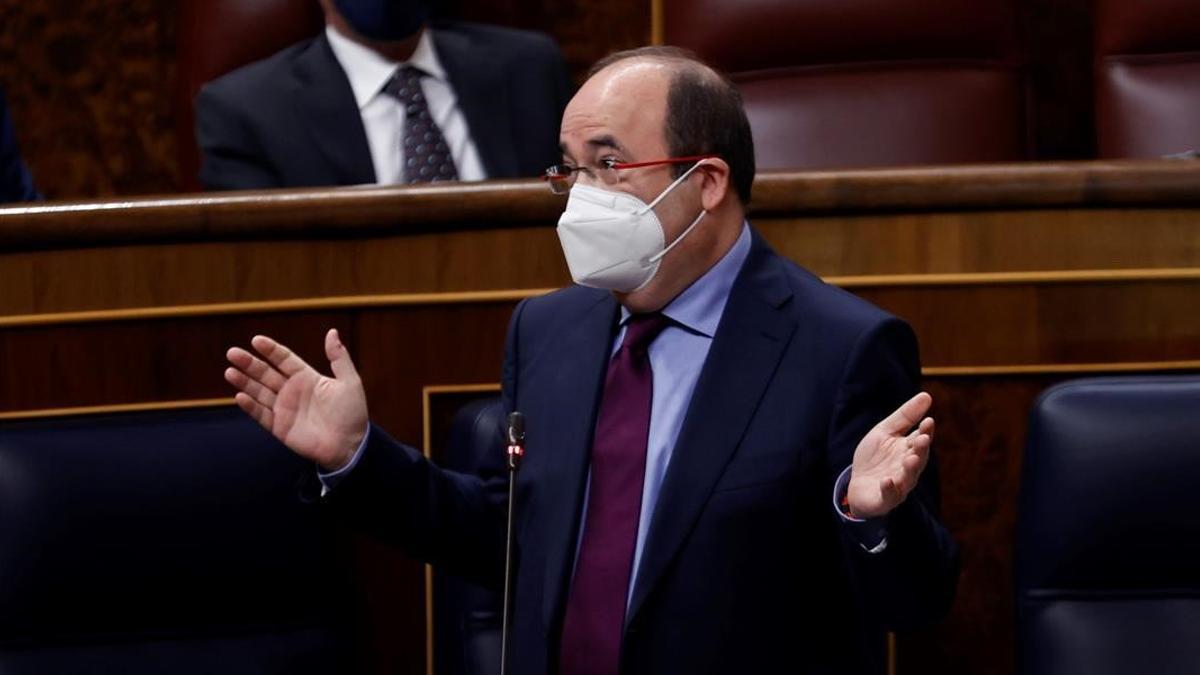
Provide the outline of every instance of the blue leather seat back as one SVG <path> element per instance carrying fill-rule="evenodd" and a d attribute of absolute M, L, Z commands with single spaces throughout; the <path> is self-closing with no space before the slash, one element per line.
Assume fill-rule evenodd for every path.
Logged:
<path fill-rule="evenodd" d="M 439 675 L 495 675 L 499 673 L 502 600 L 501 594 L 434 570 L 435 672 Z M 494 471 L 503 462 L 505 413 L 500 398 L 486 398 L 467 404 L 457 412 L 453 421 L 443 462 L 444 468 L 465 473 L 478 473 L 487 466 Z"/>
<path fill-rule="evenodd" d="M 1079 380 L 1056 386 L 1042 395 L 1032 411 L 1024 461 L 1017 534 L 1016 564 L 1019 658 L 1021 673 L 1056 675 L 1150 672 L 1200 672 L 1200 377 L 1166 376 Z"/>
<path fill-rule="evenodd" d="M 315 505 L 300 501 L 296 483 L 314 471 L 312 465 L 297 458 L 235 407 L 40 420 L 0 425 L 0 673 L 62 672 L 287 673 L 349 672 L 352 666 L 337 627 L 345 625 L 347 567 L 338 561 L 332 533 Z"/>

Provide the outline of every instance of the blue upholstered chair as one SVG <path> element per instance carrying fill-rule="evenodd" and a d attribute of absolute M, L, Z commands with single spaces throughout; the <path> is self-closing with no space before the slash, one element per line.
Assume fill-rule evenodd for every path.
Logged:
<path fill-rule="evenodd" d="M 0 671 L 8 675 L 31 673 L 342 673 L 356 670 L 342 633 L 349 630 L 344 583 L 349 576 L 330 539 L 335 536 L 316 505 L 299 500 L 296 482 L 311 474 L 313 467 L 292 454 L 235 407 L 34 420 L 0 425 Z"/>
<path fill-rule="evenodd" d="M 1136 673 L 1200 673 L 1200 377 L 1165 376 L 1078 380 L 1057 386 L 1042 395 L 1032 411 L 1024 461 L 1017 534 L 1016 569 L 1019 671 L 1025 675 L 1098 675 Z"/>
<path fill-rule="evenodd" d="M 495 675 L 499 674 L 502 599 L 501 594 L 478 586 L 449 574 L 434 571 L 434 663 L 436 675 Z M 486 398 L 467 404 L 456 413 L 442 463 L 446 469 L 474 474 L 487 464 L 495 465 L 504 452 L 503 426 L 505 417 L 500 398 Z"/>

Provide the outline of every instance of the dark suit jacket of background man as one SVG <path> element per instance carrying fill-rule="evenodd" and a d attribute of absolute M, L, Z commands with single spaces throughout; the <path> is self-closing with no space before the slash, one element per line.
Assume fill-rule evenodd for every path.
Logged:
<path fill-rule="evenodd" d="M 366 135 L 350 83 L 323 33 L 208 83 L 196 99 L 197 139 L 203 156 L 200 179 L 208 189 L 244 189 L 367 184 L 377 182 Z M 434 47 L 452 85 L 489 178 L 532 177 L 559 161 L 558 136 L 561 114 L 572 92 L 560 51 L 553 39 L 537 33 L 469 23 L 449 23 L 433 25 Z"/>
<path fill-rule="evenodd" d="M 833 485 L 865 433 L 918 390 L 919 366 L 915 338 L 908 325 L 778 256 L 755 232 L 751 250 L 735 283 L 698 382 L 664 480 L 634 588 L 624 640 L 622 673 L 644 675 L 719 673 L 883 673 L 884 630 L 917 626 L 942 616 L 951 604 L 958 571 L 956 545 L 938 521 L 937 470 L 932 460 L 916 490 L 888 517 L 889 543 L 883 553 L 869 554 L 840 522 L 832 503 Z M 527 453 L 518 481 L 517 564 L 511 653 L 513 674 L 554 673 L 566 595 L 574 558 L 597 406 L 619 313 L 611 293 L 576 286 L 520 303 L 510 324 L 503 374 L 504 403 L 527 416 Z M 326 496 L 329 507 L 442 569 L 495 586 L 503 579 L 505 475 L 500 464 L 480 478 L 441 470 L 373 427 L 359 464 Z"/>

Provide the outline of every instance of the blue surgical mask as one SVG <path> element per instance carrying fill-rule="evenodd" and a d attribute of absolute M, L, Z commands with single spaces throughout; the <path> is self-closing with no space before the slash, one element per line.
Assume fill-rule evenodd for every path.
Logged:
<path fill-rule="evenodd" d="M 381 41 L 399 41 L 410 37 L 417 33 L 428 20 L 430 13 L 430 0 L 334 0 L 337 9 L 356 32 L 369 39 Z"/>

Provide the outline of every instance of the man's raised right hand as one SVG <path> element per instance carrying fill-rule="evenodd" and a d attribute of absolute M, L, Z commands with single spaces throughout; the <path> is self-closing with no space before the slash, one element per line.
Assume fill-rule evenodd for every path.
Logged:
<path fill-rule="evenodd" d="M 336 471 L 349 463 L 366 433 L 368 418 L 366 398 L 362 383 L 348 352 L 334 328 L 325 335 L 325 349 L 334 377 L 324 376 L 283 345 L 266 336 L 255 336 L 250 342 L 257 356 L 239 347 L 228 349 L 227 358 L 232 367 L 225 369 L 224 378 L 238 390 L 235 398 L 238 406 L 297 454 L 316 462 L 327 472 Z"/>

